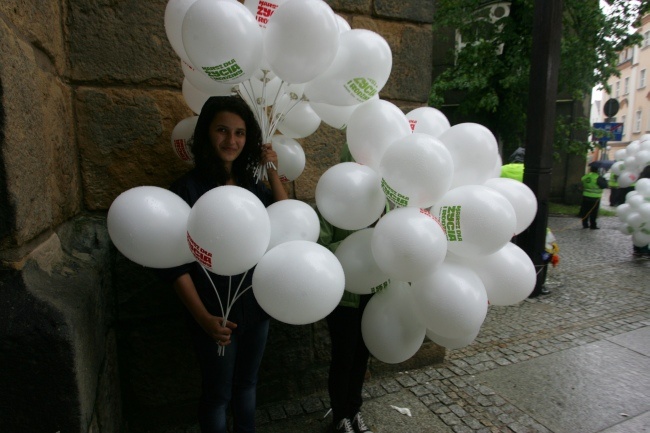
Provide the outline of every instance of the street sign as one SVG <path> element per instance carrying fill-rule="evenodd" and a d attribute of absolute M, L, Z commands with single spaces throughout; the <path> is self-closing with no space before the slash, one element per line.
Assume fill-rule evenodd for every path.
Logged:
<path fill-rule="evenodd" d="M 604 114 L 608 117 L 612 117 L 616 115 L 619 109 L 619 102 L 615 99 L 611 98 L 605 102 L 604 107 Z"/>
<path fill-rule="evenodd" d="M 609 141 L 607 140 L 616 141 L 621 141 L 623 134 L 623 123 L 603 122 L 593 123 L 593 128 L 609 132 L 612 135 L 595 140 L 604 141 Z"/>

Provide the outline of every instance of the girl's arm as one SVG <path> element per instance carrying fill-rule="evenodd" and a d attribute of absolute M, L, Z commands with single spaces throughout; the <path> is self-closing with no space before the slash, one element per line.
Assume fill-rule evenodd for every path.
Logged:
<path fill-rule="evenodd" d="M 282 200 L 288 199 L 288 194 L 277 172 L 277 169 L 271 168 L 267 168 L 268 180 L 273 196 L 275 202 Z M 272 145 L 269 143 L 262 146 L 262 154 L 261 163 L 265 164 L 269 162 L 273 163 L 274 167 L 278 167 L 277 153 L 272 149 Z"/>

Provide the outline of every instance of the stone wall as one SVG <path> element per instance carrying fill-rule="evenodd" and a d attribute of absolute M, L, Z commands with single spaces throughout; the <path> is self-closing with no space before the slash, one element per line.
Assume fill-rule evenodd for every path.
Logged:
<path fill-rule="evenodd" d="M 135 415 L 193 416 L 198 384 L 195 360 L 187 342 L 180 308 L 169 287 L 160 284 L 151 271 L 129 261 L 114 250 L 106 233 L 105 216 L 110 204 L 122 192 L 139 185 L 166 186 L 189 167 L 175 156 L 170 143 L 171 130 L 181 120 L 193 114 L 184 102 L 180 89 L 183 76 L 179 61 L 167 41 L 163 23 L 166 0 L 89 1 L 71 0 L 54 2 L 6 0 L 0 3 L 0 276 L 0 423 L 6 431 L 119 432 L 137 428 Z M 441 67 L 444 49 L 431 32 L 435 1 L 334 0 L 327 2 L 355 28 L 372 29 L 386 38 L 394 54 L 391 78 L 380 95 L 406 110 L 426 103 L 433 68 Z M 327 334 L 323 321 L 312 325 L 295 326 L 273 323 L 259 396 L 263 402 L 309 392 L 324 385 L 328 355 Z M 302 142 L 308 160 L 304 174 L 289 187 L 294 198 L 313 203 L 315 184 L 322 173 L 338 161 L 338 150 L 344 141 L 344 133 L 324 125 Z M 412 362 L 437 362 L 445 352 L 429 343 Z M 373 368 L 379 373 L 384 366 L 374 361 Z"/>

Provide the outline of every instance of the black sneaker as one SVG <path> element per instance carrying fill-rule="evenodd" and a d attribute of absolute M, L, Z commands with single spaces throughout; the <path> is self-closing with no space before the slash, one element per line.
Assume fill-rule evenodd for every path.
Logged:
<path fill-rule="evenodd" d="M 335 428 L 334 431 L 337 433 L 355 433 L 355 431 L 352 426 L 351 420 L 347 418 L 343 418 L 338 424 Z"/>
<path fill-rule="evenodd" d="M 352 425 L 354 429 L 354 432 L 359 433 L 373 433 L 366 425 L 362 417 L 360 412 L 356 412 L 358 413 L 353 417 L 352 421 Z"/>

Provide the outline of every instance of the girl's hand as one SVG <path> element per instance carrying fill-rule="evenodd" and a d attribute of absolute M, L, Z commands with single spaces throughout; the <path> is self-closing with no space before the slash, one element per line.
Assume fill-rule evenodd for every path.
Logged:
<path fill-rule="evenodd" d="M 273 171 L 277 170 L 278 165 L 278 161 L 277 154 L 273 149 L 271 143 L 262 144 L 261 163 L 262 165 L 266 165 L 267 171 Z M 270 165 L 273 164 L 273 166 Z"/>
<path fill-rule="evenodd" d="M 207 334 L 212 338 L 220 345 L 225 346 L 231 343 L 230 339 L 232 332 L 237 326 L 235 323 L 228 321 L 225 322 L 225 326 L 222 325 L 224 321 L 222 317 L 211 316 L 203 320 L 200 324 Z"/>

